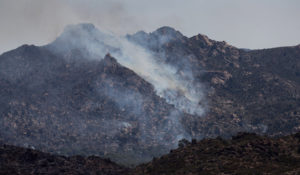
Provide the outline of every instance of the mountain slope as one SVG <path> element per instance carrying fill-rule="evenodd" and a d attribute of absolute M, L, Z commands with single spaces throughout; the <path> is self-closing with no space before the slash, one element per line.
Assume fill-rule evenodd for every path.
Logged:
<path fill-rule="evenodd" d="M 240 131 L 244 131 L 262 133 L 266 133 L 272 135 L 281 135 L 299 131 L 300 119 L 300 81 L 299 77 L 300 63 L 300 46 L 247 51 L 229 45 L 225 42 L 220 42 L 209 39 L 207 36 L 200 34 L 190 38 L 177 34 L 179 32 L 172 29 L 164 27 L 159 30 L 161 35 L 171 36 L 167 42 L 158 44 L 150 45 L 146 43 L 159 43 L 157 32 L 140 34 L 140 32 L 134 35 L 127 36 L 130 40 L 144 46 L 160 57 L 165 58 L 159 60 L 176 67 L 181 71 L 191 70 L 192 74 L 196 81 L 206 85 L 206 90 L 209 111 L 204 118 L 191 118 L 186 122 L 192 135 L 197 138 L 223 136 L 228 137 Z"/>
<path fill-rule="evenodd" d="M 174 147 L 177 143 L 177 135 L 182 134 L 179 124 L 173 123 L 171 116 L 179 115 L 178 111 L 172 106 L 156 95 L 152 86 L 133 72 L 117 63 L 115 59 L 108 55 L 102 60 L 98 61 L 81 59 L 79 54 L 72 50 L 71 60 L 66 60 L 56 56 L 44 48 L 25 45 L 14 51 L 5 54 L 0 57 L 0 64 L 3 68 L 0 81 L 1 89 L 1 128 L 1 139 L 7 143 L 22 146 L 32 146 L 40 150 L 68 155 L 78 154 L 89 155 L 99 155 L 111 158 L 116 161 L 129 164 L 149 160 L 153 156 L 167 152 L 170 147 Z M 168 138 L 167 142 L 162 140 Z M 166 133 L 161 134 L 162 130 Z"/>

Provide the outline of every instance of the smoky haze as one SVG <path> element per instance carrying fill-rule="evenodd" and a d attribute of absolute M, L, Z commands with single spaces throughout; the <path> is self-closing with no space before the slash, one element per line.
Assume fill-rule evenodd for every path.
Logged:
<path fill-rule="evenodd" d="M 155 56 L 151 51 L 145 48 L 131 42 L 125 37 L 121 37 L 103 32 L 95 28 L 93 24 L 79 24 L 77 25 L 68 25 L 61 36 L 57 38 L 54 42 L 49 45 L 53 52 L 60 54 L 64 54 L 71 52 L 75 49 L 80 49 L 84 48 L 85 55 L 89 55 L 89 59 L 94 59 L 98 60 L 104 58 L 107 53 L 109 53 L 117 59 L 120 64 L 132 70 L 153 85 L 156 91 L 157 95 L 165 99 L 168 103 L 172 104 L 181 111 L 193 115 L 202 116 L 205 111 L 203 107 L 199 105 L 200 101 L 204 101 L 204 97 L 200 83 L 195 82 L 189 66 L 180 74 L 178 69 L 171 65 L 156 61 Z M 160 41 L 160 45 L 166 43 L 172 39 L 172 36 L 164 35 L 164 39 Z M 146 45 L 146 40 L 145 43 L 139 43 L 142 45 Z M 142 41 L 142 37 L 137 40 Z M 181 57 L 185 57 L 182 54 Z"/>
<path fill-rule="evenodd" d="M 200 0 L 190 0 L 189 2 L 178 0 L 153 1 L 139 0 L 124 1 L 118 0 L 90 0 L 86 1 L 82 0 L 53 0 L 49 1 L 29 0 L 0 0 L 0 39 L 0 53 L 13 49 L 23 44 L 32 44 L 41 45 L 46 44 L 55 39 L 62 32 L 64 27 L 68 24 L 75 24 L 83 22 L 89 22 L 94 24 L 98 27 L 119 35 L 124 35 L 128 33 L 134 33 L 139 30 L 152 31 L 162 26 L 170 26 L 179 30 L 189 37 L 200 33 L 208 35 L 211 38 L 218 40 L 224 40 L 237 47 L 254 49 L 261 48 L 266 48 L 299 44 L 300 38 L 298 31 L 300 31 L 300 25 L 298 18 L 300 15 L 300 2 L 296 0 L 282 1 L 278 0 L 248 1 L 229 0 L 225 1 L 217 0 L 210 1 Z"/>

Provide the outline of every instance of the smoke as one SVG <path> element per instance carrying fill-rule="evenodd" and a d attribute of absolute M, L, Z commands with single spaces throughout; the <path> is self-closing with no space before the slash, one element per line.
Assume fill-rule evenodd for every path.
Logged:
<path fill-rule="evenodd" d="M 143 96 L 143 95 L 126 87 L 119 87 L 112 85 L 119 80 L 113 77 L 112 77 L 103 82 L 99 83 L 96 87 L 99 94 L 104 94 L 117 104 L 121 111 L 129 113 L 129 118 L 125 118 L 122 115 L 122 118 L 112 121 L 112 123 L 120 123 L 118 128 L 125 129 L 133 128 L 134 123 L 138 121 L 139 128 L 139 132 L 141 136 L 138 141 L 143 144 L 156 143 L 160 145 L 163 145 L 169 148 L 175 148 L 179 140 L 183 138 L 190 139 L 190 136 L 185 130 L 181 123 L 181 121 L 183 114 L 179 111 L 173 108 L 169 112 L 167 116 L 163 116 L 162 115 L 163 119 L 158 119 L 165 122 L 160 123 L 156 121 L 145 109 L 145 107 L 149 101 L 151 101 L 150 97 Z M 171 136 L 173 137 L 166 142 L 165 140 Z M 158 109 L 154 109 L 157 114 L 159 113 Z M 110 127 L 111 129 L 116 128 L 114 127 Z"/>
<path fill-rule="evenodd" d="M 131 43 L 123 38 L 118 38 L 118 41 L 121 52 L 112 53 L 121 64 L 128 68 L 132 70 L 152 84 L 155 88 L 158 95 L 166 99 L 167 102 L 174 105 L 183 112 L 189 113 L 193 115 L 197 115 L 201 116 L 204 111 L 199 104 L 202 96 L 201 92 L 193 88 L 192 82 L 186 79 L 181 79 L 177 74 L 178 71 L 170 65 L 157 63 L 151 54 L 146 49 Z"/>
<path fill-rule="evenodd" d="M 31 0 L 0 0 L 0 13 L 1 29 L 0 36 L 1 40 L 0 49 L 0 53 L 10 50 L 24 44 L 44 45 L 52 41 L 61 33 L 66 25 L 71 24 L 75 24 L 85 22 L 90 22 L 103 29 L 119 35 L 123 35 L 129 33 L 134 33 L 138 29 L 153 29 L 162 25 L 171 24 L 170 21 L 174 24 L 178 24 L 179 19 L 169 15 L 165 17 L 160 16 L 159 20 L 153 20 L 149 15 L 140 15 L 138 11 L 132 10 L 144 7 L 145 6 L 138 1 L 132 2 L 125 2 L 118 0 L 83 0 L 53 0 L 49 1 Z M 131 5 L 137 4 L 136 7 Z"/>
<path fill-rule="evenodd" d="M 170 64 L 166 64 L 158 61 L 153 53 L 145 48 L 131 42 L 125 37 L 116 36 L 96 29 L 92 24 L 80 24 L 78 25 L 72 25 L 68 26 L 60 37 L 51 44 L 48 47 L 54 51 L 61 54 L 70 52 L 75 49 L 78 49 L 90 58 L 95 59 L 102 59 L 108 53 L 115 57 L 120 64 L 132 70 L 140 76 L 142 77 L 153 85 L 156 91 L 157 95 L 165 99 L 168 103 L 173 105 L 182 112 L 200 116 L 205 112 L 204 107 L 199 105 L 199 102 L 203 101 L 204 96 L 201 87 L 199 83 L 195 83 L 194 78 L 191 72 L 191 68 L 186 63 L 184 69 L 180 70 Z M 171 39 L 164 38 L 162 42 L 166 42 Z"/>

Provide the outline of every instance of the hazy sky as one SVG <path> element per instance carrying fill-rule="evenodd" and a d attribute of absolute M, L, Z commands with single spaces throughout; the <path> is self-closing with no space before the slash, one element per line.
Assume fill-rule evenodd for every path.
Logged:
<path fill-rule="evenodd" d="M 237 47 L 255 49 L 294 45 L 300 44 L 300 0 L 0 0 L 0 53 L 13 49 L 23 44 L 31 44 L 42 45 L 50 42 L 61 33 L 65 25 L 83 22 L 90 22 L 95 24 L 98 28 L 122 35 L 142 30 L 150 32 L 162 26 L 170 26 L 180 31 L 187 36 L 192 36 L 199 33 L 204 34 L 212 39 L 226 42 Z"/>

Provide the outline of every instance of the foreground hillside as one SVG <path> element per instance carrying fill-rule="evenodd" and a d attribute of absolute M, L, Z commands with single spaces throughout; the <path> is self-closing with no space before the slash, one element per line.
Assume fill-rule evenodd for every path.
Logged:
<path fill-rule="evenodd" d="M 293 135 L 277 138 L 270 138 L 254 134 L 244 133 L 240 133 L 231 139 L 225 140 L 220 138 L 212 139 L 205 139 L 201 141 L 197 141 L 193 140 L 192 142 L 180 141 L 180 148 L 170 151 L 170 153 L 159 158 L 155 158 L 149 163 L 143 164 L 131 169 L 124 168 L 117 165 L 108 160 L 104 160 L 97 157 L 89 157 L 85 158 L 80 156 L 70 157 L 57 156 L 44 153 L 38 151 L 11 146 L 0 146 L 0 174 L 124 174 L 139 175 L 144 174 L 159 175 L 163 174 L 167 175 L 172 174 L 176 174 L 180 175 L 185 174 L 201 174 L 206 175 L 213 174 L 272 174 L 276 175 L 289 174 L 300 174 L 300 133 Z"/>
<path fill-rule="evenodd" d="M 201 174 L 205 175 L 212 174 L 271 174 L 275 175 L 288 174 L 300 174 L 300 133 L 294 135 L 278 138 L 270 138 L 254 134 L 242 133 L 229 140 L 224 140 L 220 138 L 214 139 L 206 139 L 199 142 L 193 142 L 188 144 L 184 147 L 173 150 L 167 155 L 160 157 L 162 158 L 155 159 L 151 162 L 137 167 L 133 172 L 133 174 L 184 174 Z"/>
<path fill-rule="evenodd" d="M 0 175 L 12 175 L 43 174 L 90 174 L 113 175 L 118 175 L 126 173 L 127 169 L 116 164 L 107 159 L 103 159 L 94 156 L 88 157 L 77 156 L 69 157 L 54 155 L 37 151 L 31 149 L 27 149 L 19 147 L 4 145 L 0 145 Z"/>

